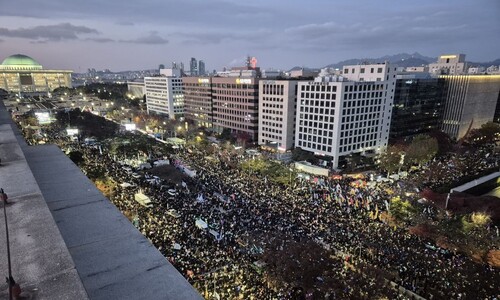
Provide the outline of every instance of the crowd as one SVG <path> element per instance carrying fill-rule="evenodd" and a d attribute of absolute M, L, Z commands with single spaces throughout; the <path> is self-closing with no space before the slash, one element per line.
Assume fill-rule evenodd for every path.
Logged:
<path fill-rule="evenodd" d="M 412 293 L 403 293 L 390 286 L 391 282 L 427 299 L 499 299 L 500 271 L 485 265 L 475 263 L 466 256 L 441 249 L 418 237 L 408 234 L 406 230 L 389 226 L 380 220 L 380 214 L 389 209 L 392 193 L 405 194 L 401 185 L 390 183 L 367 184 L 369 180 L 349 177 L 322 178 L 310 181 L 294 179 L 294 184 L 285 186 L 250 173 L 242 172 L 237 166 L 245 157 L 217 151 L 211 158 L 199 151 L 180 151 L 169 157 L 170 161 L 188 165 L 196 171 L 196 177 L 186 177 L 180 185 L 155 179 L 147 173 L 137 178 L 119 162 L 121 158 L 107 154 L 107 150 L 68 141 L 54 132 L 53 140 L 64 148 L 81 151 L 85 159 L 84 169 L 103 168 L 117 186 L 110 199 L 123 213 L 132 215 L 133 223 L 162 253 L 207 299 L 301 299 L 311 291 L 315 299 L 371 299 L 385 297 L 392 299 L 411 299 Z M 265 265 L 261 260 L 264 251 L 274 251 L 267 247 L 277 235 L 298 240 L 313 241 L 328 250 L 337 267 L 328 274 L 317 274 L 318 280 L 305 291 L 297 293 L 302 279 L 279 285 L 270 284 L 265 274 L 277 266 Z M 446 161 L 437 161 L 435 170 L 440 170 L 439 176 L 425 177 L 427 186 L 437 185 L 442 175 L 458 179 L 469 170 L 455 166 L 463 160 L 457 158 Z M 482 153 L 471 153 L 469 157 L 481 168 L 486 168 L 495 163 Z M 153 199 L 153 207 L 141 206 L 133 197 L 138 191 Z M 333 277 L 338 284 L 324 286 L 324 276 Z M 125 182 L 133 184 L 120 186 Z"/>

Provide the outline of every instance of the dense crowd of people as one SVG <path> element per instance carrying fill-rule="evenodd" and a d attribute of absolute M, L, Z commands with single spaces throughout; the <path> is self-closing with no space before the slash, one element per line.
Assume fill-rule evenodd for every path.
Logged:
<path fill-rule="evenodd" d="M 162 253 L 207 299 L 302 299 L 313 295 L 314 299 L 370 299 L 386 297 L 393 299 L 410 299 L 416 295 L 429 299 L 499 299 L 500 270 L 476 263 L 464 255 L 444 250 L 400 228 L 389 226 L 380 220 L 380 214 L 388 210 L 394 193 L 404 195 L 404 187 L 397 183 L 384 183 L 368 184 L 370 179 L 341 176 L 311 180 L 294 179 L 292 185 L 283 185 L 241 170 L 237 165 L 248 157 L 220 151 L 209 157 L 204 152 L 179 150 L 167 158 L 180 169 L 184 164 L 197 172 L 195 177 L 184 176 L 181 184 L 155 178 L 146 171 L 134 177 L 132 171 L 121 163 L 122 158 L 110 155 L 105 149 L 69 141 L 56 132 L 47 132 L 48 138 L 65 148 L 83 152 L 85 171 L 101 167 L 117 185 L 110 199 L 121 211 L 132 216 L 133 222 L 138 228 Z M 336 267 L 328 274 L 317 274 L 317 280 L 304 291 L 300 276 L 295 281 L 277 285 L 270 284 L 265 275 L 277 267 L 261 261 L 264 251 L 273 251 L 269 246 L 278 235 L 298 241 L 312 241 L 329 251 Z M 480 151 L 465 156 L 479 168 L 473 171 L 458 164 L 466 164 L 462 158 L 442 159 L 431 163 L 429 169 L 434 173 L 418 179 L 426 186 L 435 187 L 447 177 L 458 180 L 470 172 L 475 172 L 495 166 L 497 162 L 488 158 L 488 154 Z M 153 207 L 146 207 L 135 201 L 134 196 L 139 191 L 153 200 Z M 325 276 L 331 276 L 339 284 L 325 285 Z M 315 257 L 321 261 L 327 257 Z M 132 185 L 119 185 L 126 182 Z"/>
<path fill-rule="evenodd" d="M 355 268 L 359 262 L 384 271 L 385 277 L 408 290 L 429 299 L 493 299 L 497 297 L 500 272 L 485 265 L 476 264 L 465 256 L 434 247 L 401 229 L 391 227 L 379 221 L 378 215 L 389 208 L 390 193 L 401 188 L 386 182 L 368 188 L 367 180 L 347 177 L 309 181 L 296 181 L 295 186 L 283 186 L 232 167 L 231 161 L 246 159 L 238 156 L 211 159 L 198 151 L 180 152 L 170 158 L 171 162 L 188 165 L 197 171 L 196 177 L 184 179 L 183 184 L 176 187 L 176 194 L 172 195 L 173 184 L 154 179 L 146 173 L 143 178 L 135 179 L 112 157 L 96 149 L 84 147 L 86 166 L 93 169 L 93 164 L 106 165 L 107 175 L 117 182 L 132 182 L 136 187 L 119 187 L 111 200 L 123 211 L 134 212 L 137 226 L 187 279 L 206 296 L 224 299 L 292 299 L 295 286 L 287 288 L 269 286 L 257 266 L 262 251 L 272 251 L 241 242 L 243 237 L 254 236 L 264 237 L 273 232 L 296 239 L 309 238 L 326 247 L 342 262 L 335 274 L 339 281 L 346 284 L 343 289 L 324 289 L 319 281 L 316 288 L 325 292 L 320 294 L 332 299 L 359 298 L 371 298 L 388 294 L 392 298 L 408 299 L 410 294 L 400 294 L 374 278 L 345 267 L 351 261 Z M 146 208 L 134 201 L 134 193 L 139 190 L 154 200 L 154 208 Z M 198 226 L 195 220 L 202 220 L 209 228 Z M 268 241 L 262 239 L 260 246 Z"/>

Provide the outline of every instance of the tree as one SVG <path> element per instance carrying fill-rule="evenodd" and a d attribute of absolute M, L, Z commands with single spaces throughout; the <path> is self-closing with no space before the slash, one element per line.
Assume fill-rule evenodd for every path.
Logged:
<path fill-rule="evenodd" d="M 405 160 L 410 164 L 417 164 L 421 166 L 434 158 L 438 151 L 438 143 L 436 139 L 429 136 L 421 134 L 414 137 L 406 152 Z"/>
<path fill-rule="evenodd" d="M 427 135 L 436 139 L 438 143 L 438 155 L 442 155 L 445 154 L 453 149 L 453 143 L 450 137 L 445 133 L 441 131 L 437 130 L 431 132 Z"/>
<path fill-rule="evenodd" d="M 386 171 L 389 174 L 393 173 L 400 169 L 403 164 L 404 160 L 403 156 L 405 153 L 403 146 L 399 145 L 389 145 L 384 152 L 379 155 L 378 162 L 379 168 Z"/>
<path fill-rule="evenodd" d="M 73 151 L 69 153 L 68 156 L 76 165 L 80 165 L 84 162 L 83 153 L 79 151 Z"/>
<path fill-rule="evenodd" d="M 498 124 L 493 122 L 489 122 L 482 125 L 481 128 L 471 130 L 467 137 L 465 139 L 467 143 L 474 145 L 483 145 L 492 144 L 499 140 L 500 134 L 500 124 Z"/>

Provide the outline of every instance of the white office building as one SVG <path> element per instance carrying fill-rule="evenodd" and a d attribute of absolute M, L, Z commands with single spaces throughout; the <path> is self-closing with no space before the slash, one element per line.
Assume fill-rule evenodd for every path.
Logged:
<path fill-rule="evenodd" d="M 282 152 L 293 148 L 295 135 L 295 121 L 297 94 L 297 87 L 298 81 L 288 80 L 261 80 L 259 83 L 259 110 L 258 141 L 259 145 L 263 145 L 271 147 Z"/>
<path fill-rule="evenodd" d="M 146 99 L 147 109 L 148 114 L 156 114 L 168 116 L 168 118 L 174 119 L 176 116 L 180 116 L 183 114 L 184 104 L 184 100 L 182 78 L 170 77 L 160 76 L 162 77 L 145 77 L 144 79 Z"/>
<path fill-rule="evenodd" d="M 344 66 L 343 76 L 339 76 L 320 79 L 312 82 L 298 82 L 297 115 L 295 139 L 295 146 L 322 156 L 326 156 L 332 160 L 332 167 L 337 168 L 341 158 L 352 153 L 370 154 L 382 151 L 387 145 L 388 141 L 397 68 L 386 63 L 380 64 L 349 66 Z"/>
<path fill-rule="evenodd" d="M 467 64 L 465 60 L 465 54 L 453 54 L 449 55 L 441 55 L 436 63 L 429 64 L 429 72 L 435 75 L 458 75 L 465 74 L 467 70 Z"/>

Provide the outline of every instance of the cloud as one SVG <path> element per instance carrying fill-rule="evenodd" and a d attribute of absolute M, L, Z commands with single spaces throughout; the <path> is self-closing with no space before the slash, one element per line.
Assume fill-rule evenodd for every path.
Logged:
<path fill-rule="evenodd" d="M 155 32 L 150 32 L 149 35 L 136 38 L 137 39 L 121 40 L 120 41 L 120 42 L 125 43 L 148 44 L 153 45 L 163 44 L 167 44 L 169 41 L 160 36 Z"/>
<path fill-rule="evenodd" d="M 76 26 L 69 23 L 62 23 L 55 25 L 51 25 L 37 26 L 29 28 L 20 28 L 16 29 L 0 28 L 0 36 L 16 38 L 22 38 L 34 40 L 51 41 L 73 40 L 78 39 L 79 35 L 84 34 L 98 34 L 99 32 L 95 29 L 84 26 Z"/>
<path fill-rule="evenodd" d="M 265 29 L 257 29 L 259 30 L 247 31 L 231 32 L 215 31 L 206 31 L 176 32 L 171 35 L 181 37 L 182 42 L 189 45 L 194 44 L 204 45 L 211 44 L 220 44 L 223 42 L 246 41 L 250 43 L 263 42 L 269 38 L 273 33 L 272 31 Z"/>
<path fill-rule="evenodd" d="M 108 38 L 88 38 L 84 40 L 87 41 L 91 41 L 93 42 L 102 43 L 115 42 L 115 40 Z"/>
<path fill-rule="evenodd" d="M 128 21 L 120 21 L 116 22 L 117 25 L 126 26 L 132 26 L 136 25 L 132 22 Z"/>

